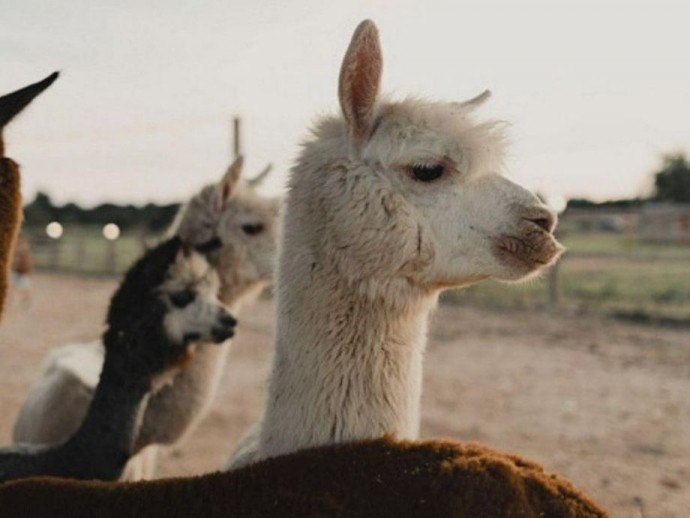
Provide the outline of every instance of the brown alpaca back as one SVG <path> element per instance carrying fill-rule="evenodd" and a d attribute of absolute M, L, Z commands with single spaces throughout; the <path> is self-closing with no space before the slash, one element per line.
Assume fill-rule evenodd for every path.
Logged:
<path fill-rule="evenodd" d="M 21 178 L 18 165 L 10 159 L 5 157 L 3 134 L 4 127 L 38 95 L 54 82 L 58 75 L 57 71 L 41 81 L 0 97 L 0 319 L 2 316 L 7 293 L 9 270 L 12 250 L 21 221 L 21 198 L 20 189 Z"/>
<path fill-rule="evenodd" d="M 21 220 L 20 172 L 17 164 L 8 158 L 0 158 L 0 318 L 2 317 L 8 286 L 8 279 L 13 246 Z M 0 135 L 0 147 L 2 141 Z"/>
<path fill-rule="evenodd" d="M 318 448 L 267 460 L 234 472 L 139 483 L 118 483 L 78 482 L 44 478 L 7 483 L 0 487 L 0 507 L 3 517 L 53 518 L 57 509 L 61 516 L 106 518 L 127 516 L 166 517 L 370 517 L 440 517 L 473 518 L 538 517 L 565 518 L 608 517 L 607 513 L 588 497 L 560 476 L 547 474 L 540 465 L 478 445 L 445 441 L 406 442 L 383 439 Z"/>

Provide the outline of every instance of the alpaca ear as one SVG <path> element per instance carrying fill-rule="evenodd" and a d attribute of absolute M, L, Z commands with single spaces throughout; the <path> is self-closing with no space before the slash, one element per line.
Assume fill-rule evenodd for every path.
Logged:
<path fill-rule="evenodd" d="M 260 186 L 271 171 L 273 167 L 273 163 L 269 163 L 258 175 L 247 182 L 251 188 L 256 188 Z"/>
<path fill-rule="evenodd" d="M 3 128 L 37 96 L 52 84 L 59 76 L 59 72 L 55 72 L 41 81 L 0 97 L 0 156 L 4 156 L 4 147 L 1 133 Z"/>
<path fill-rule="evenodd" d="M 59 72 L 55 72 L 41 81 L 28 86 L 9 94 L 0 97 L 0 127 L 3 127 L 28 105 L 33 99 L 51 85 L 59 76 Z"/>
<path fill-rule="evenodd" d="M 466 101 L 455 103 L 453 103 L 462 108 L 475 108 L 480 106 L 486 102 L 492 95 L 491 91 L 487 89 L 480 94 Z"/>
<path fill-rule="evenodd" d="M 215 198 L 215 208 L 220 211 L 230 198 L 235 190 L 241 174 L 243 165 L 243 156 L 238 156 L 233 163 L 229 166 L 221 180 L 216 187 Z"/>
<path fill-rule="evenodd" d="M 339 81 L 339 100 L 344 117 L 349 127 L 351 134 L 357 143 L 361 143 L 368 139 L 373 129 L 375 108 L 378 96 L 382 72 L 382 59 L 378 31 L 375 24 L 370 20 L 365 20 L 359 24 L 354 33 L 341 67 Z"/>

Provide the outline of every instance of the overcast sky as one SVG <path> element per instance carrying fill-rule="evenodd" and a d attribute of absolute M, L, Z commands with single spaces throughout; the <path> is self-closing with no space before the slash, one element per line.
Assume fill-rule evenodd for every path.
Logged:
<path fill-rule="evenodd" d="M 279 192 L 308 125 L 320 113 L 337 110 L 337 77 L 341 59 L 357 22 L 370 17 L 379 25 L 384 56 L 384 90 L 402 95 L 415 94 L 433 99 L 464 100 L 489 87 L 495 95 L 480 113 L 511 122 L 512 141 L 509 175 L 530 188 L 599 199 L 640 195 L 651 186 L 650 175 L 665 152 L 690 151 L 690 1 L 588 1 L 438 1 L 212 0 L 109 1 L 75 0 L 0 0 L 0 92 L 6 93 L 61 69 L 62 76 L 6 133 L 9 154 L 23 165 L 25 199 L 32 199 L 37 189 L 45 190 L 59 202 L 164 202 L 182 199 L 203 184 L 220 177 L 230 158 L 230 117 L 242 116 L 249 174 L 257 172 L 270 160 L 277 166 L 267 191 Z"/>

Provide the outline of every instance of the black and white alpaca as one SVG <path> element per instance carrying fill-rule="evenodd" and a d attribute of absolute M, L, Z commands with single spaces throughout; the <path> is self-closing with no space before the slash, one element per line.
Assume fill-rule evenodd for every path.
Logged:
<path fill-rule="evenodd" d="M 59 446 L 15 445 L 0 451 L 0 481 L 44 475 L 72 478 L 113 480 L 119 477 L 131 454 L 140 412 L 149 393 L 165 383 L 190 360 L 194 352 L 189 343 L 199 340 L 220 343 L 232 336 L 236 321 L 223 307 L 217 299 L 219 284 L 217 275 L 200 254 L 184 250 L 180 238 L 171 238 L 148 252 L 131 268 L 111 300 L 107 318 L 108 327 L 103 336 L 106 353 L 99 383 L 85 420 L 75 434 Z"/>

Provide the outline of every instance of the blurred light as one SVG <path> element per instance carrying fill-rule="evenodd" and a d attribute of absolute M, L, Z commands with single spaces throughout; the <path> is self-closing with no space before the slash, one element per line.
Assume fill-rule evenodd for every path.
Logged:
<path fill-rule="evenodd" d="M 563 195 L 556 193 L 549 193 L 545 195 L 545 202 L 547 206 L 555 211 L 560 214 L 566 209 L 568 200 Z"/>
<path fill-rule="evenodd" d="M 102 233 L 105 239 L 110 240 L 115 240 L 119 238 L 120 234 L 120 229 L 117 224 L 111 223 L 107 223 L 109 224 L 104 225 Z"/>
<path fill-rule="evenodd" d="M 59 239 L 63 234 L 63 226 L 58 222 L 53 222 L 49 223 L 46 227 L 46 234 L 52 239 Z"/>

